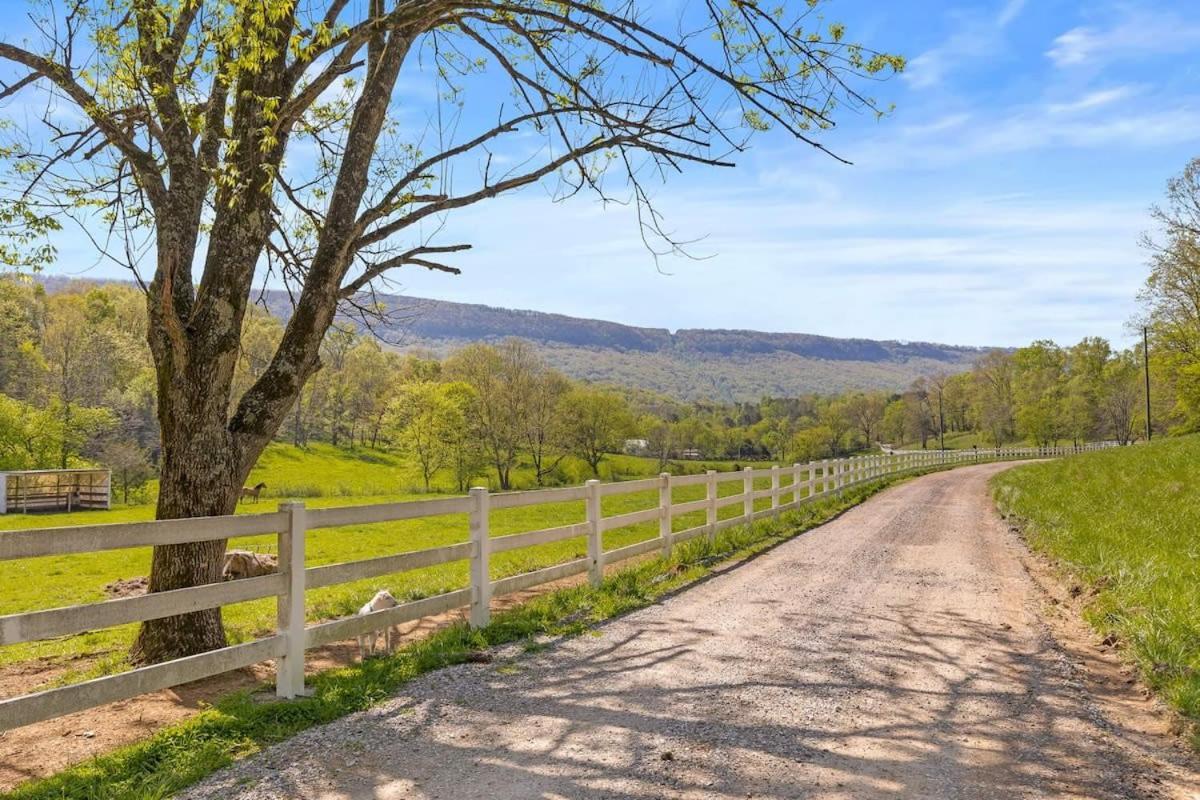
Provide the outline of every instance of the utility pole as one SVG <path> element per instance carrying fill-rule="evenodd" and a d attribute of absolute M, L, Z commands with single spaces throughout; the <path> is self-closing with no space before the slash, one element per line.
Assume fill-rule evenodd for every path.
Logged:
<path fill-rule="evenodd" d="M 1143 354 L 1144 370 L 1145 392 L 1145 407 L 1146 417 L 1145 426 L 1146 438 L 1149 443 L 1152 436 L 1151 413 L 1150 380 L 1148 354 L 1148 326 L 1143 326 Z"/>

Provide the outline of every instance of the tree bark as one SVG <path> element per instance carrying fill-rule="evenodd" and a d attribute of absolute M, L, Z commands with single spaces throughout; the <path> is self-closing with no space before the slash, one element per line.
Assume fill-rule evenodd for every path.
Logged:
<path fill-rule="evenodd" d="M 218 419 L 199 424 L 164 427 L 162 476 L 156 518 L 165 519 L 228 515 L 234 512 L 242 480 L 225 425 Z M 132 652 L 134 663 L 153 663 L 227 646 L 220 609 L 216 608 L 143 622 Z M 221 582 L 226 539 L 154 547 L 149 586 L 150 593 Z"/>

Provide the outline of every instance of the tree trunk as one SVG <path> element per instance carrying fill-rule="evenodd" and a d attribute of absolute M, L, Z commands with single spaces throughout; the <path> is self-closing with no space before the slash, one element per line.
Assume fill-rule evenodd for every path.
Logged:
<path fill-rule="evenodd" d="M 235 511 L 242 477 L 235 459 L 235 450 L 222 420 L 211 420 L 194 425 L 164 426 L 162 474 L 156 518 L 167 519 L 229 515 Z M 144 622 L 132 651 L 134 663 L 153 663 L 227 646 L 220 608 L 215 608 Z M 211 541 L 159 546 L 153 549 L 149 592 L 167 591 L 221 581 L 226 539 L 216 539 Z"/>
<path fill-rule="evenodd" d="M 298 397 L 295 403 L 294 410 L 293 443 L 297 447 L 303 447 L 306 443 L 304 434 L 303 419 L 303 406 L 302 397 Z"/>

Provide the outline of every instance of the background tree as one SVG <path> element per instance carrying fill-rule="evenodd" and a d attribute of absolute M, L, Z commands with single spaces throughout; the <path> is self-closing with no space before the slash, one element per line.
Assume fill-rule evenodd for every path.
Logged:
<path fill-rule="evenodd" d="M 539 365 L 528 343 L 510 339 L 497 348 L 487 345 L 470 345 L 458 351 L 447 360 L 446 371 L 448 375 L 469 385 L 475 394 L 470 421 L 473 432 L 480 441 L 496 473 L 500 489 L 506 490 L 512 487 L 511 472 L 526 441 L 528 408 L 530 388 Z"/>
<path fill-rule="evenodd" d="M 485 451 L 468 422 L 476 415 L 475 406 L 479 398 L 471 386 L 461 381 L 454 381 L 444 384 L 445 397 L 456 406 L 462 422 L 447 432 L 447 446 L 450 452 L 450 467 L 455 480 L 456 487 L 459 492 L 466 492 L 472 480 L 486 469 L 488 463 Z"/>
<path fill-rule="evenodd" d="M 394 431 L 397 444 L 415 459 L 420 468 L 425 490 L 430 491 L 432 479 L 437 472 L 450 464 L 455 454 L 452 445 L 455 432 L 466 427 L 462 408 L 448 392 L 445 385 L 426 380 L 402 384 L 387 413 L 385 425 Z"/>
<path fill-rule="evenodd" d="M 1037 341 L 1026 347 L 1020 348 L 1012 356 L 1012 378 L 1015 422 L 1019 434 L 1040 446 L 1053 446 L 1063 434 L 1066 390 L 1066 355 L 1055 343 L 1048 341 Z"/>
<path fill-rule="evenodd" d="M 25 400 L 32 399 L 45 368 L 40 352 L 45 316 L 45 293 L 42 287 L 28 280 L 2 280 L 0 284 L 0 390 L 12 397 Z"/>
<path fill-rule="evenodd" d="M 556 179 L 559 197 L 590 189 L 604 197 L 606 169 L 628 181 L 648 238 L 662 232 L 642 182 L 690 164 L 726 165 L 753 132 L 773 126 L 819 149 L 839 104 L 877 109 L 856 87 L 860 79 L 898 70 L 903 61 L 847 41 L 843 26 L 824 23 L 815 3 L 705 2 L 683 9 L 675 20 L 644 14 L 642 3 L 602 4 L 558 1 L 299 3 L 266 0 L 77 0 L 38 7 L 40 40 L 24 46 L 0 41 L 0 58 L 19 71 L 0 96 L 48 92 L 40 129 L 13 130 L 0 152 L 6 164 L 0 257 L 24 267 L 52 257 L 52 247 L 42 238 L 72 215 L 111 234 L 106 255 L 137 270 L 138 253 L 152 252 L 152 274 L 143 277 L 148 339 L 156 367 L 162 450 L 158 518 L 229 514 L 250 470 L 321 363 L 321 345 L 339 310 L 369 314 L 371 287 L 390 270 L 404 266 L 457 272 L 438 259 L 468 245 L 433 243 L 428 232 L 448 229 L 455 211 L 546 179 Z M 255 277 L 265 273 L 288 283 L 295 308 L 268 368 L 239 398 L 232 393 L 241 335 Z M 222 646 L 226 641 L 218 609 L 144 623 L 134 657 L 152 662 Z M 149 591 L 164 591 L 219 580 L 224 540 L 154 548 Z M 433 76 L 444 113 L 421 114 L 398 90 L 403 74 Z M 424 132 L 396 122 L 401 112 L 440 125 Z M 520 141 L 525 157 L 505 162 L 492 156 Z"/>
<path fill-rule="evenodd" d="M 647 439 L 647 449 L 650 455 L 656 459 L 658 472 L 665 471 L 678 445 L 678 431 L 675 423 L 652 415 L 646 415 L 639 421 L 638 427 Z"/>
<path fill-rule="evenodd" d="M 974 430 L 978 424 L 975 416 L 976 388 L 970 372 L 952 375 L 946 380 L 943 390 L 944 411 L 948 430 L 962 432 Z"/>
<path fill-rule="evenodd" d="M 805 462 L 827 458 L 831 456 L 830 442 L 835 440 L 834 433 L 824 426 L 815 426 L 798 431 L 793 437 L 793 451 L 798 461 Z"/>
<path fill-rule="evenodd" d="M 118 439 L 108 442 L 98 454 L 101 461 L 112 470 L 115 482 L 121 493 L 123 503 L 130 504 L 130 491 L 141 489 L 153 475 L 153 467 L 145 451 L 131 441 Z"/>
<path fill-rule="evenodd" d="M 886 405 L 880 428 L 883 436 L 895 447 L 903 445 L 908 437 L 908 414 L 905 400 L 901 397 L 897 397 Z"/>
<path fill-rule="evenodd" d="M 571 388 L 570 381 L 560 373 L 540 363 L 532 370 L 527 391 L 524 432 L 529 454 L 534 468 L 536 485 L 544 485 L 546 477 L 556 470 L 567 453 L 564 443 L 561 404 L 563 398 Z"/>
<path fill-rule="evenodd" d="M 820 414 L 821 427 L 826 431 L 829 437 L 828 443 L 828 451 L 835 456 L 841 453 L 846 443 L 847 434 L 851 431 L 852 426 L 846 401 L 838 399 L 828 403 Z"/>
<path fill-rule="evenodd" d="M 1075 444 L 1090 440 L 1097 432 L 1100 426 L 1100 405 L 1104 392 L 1104 374 L 1106 365 L 1113 356 L 1112 348 L 1108 341 L 1098 337 L 1087 337 L 1066 351 L 1066 383 L 1064 403 L 1064 431 Z"/>
<path fill-rule="evenodd" d="M 260 379 L 269 366 L 283 334 L 284 327 L 279 318 L 260 308 L 254 307 L 248 311 L 241 333 L 238 360 L 234 373 L 232 395 L 239 396 Z"/>
<path fill-rule="evenodd" d="M 385 413 L 395 388 L 393 382 L 395 354 L 384 351 L 374 338 L 360 337 L 347 355 L 343 380 L 351 389 L 348 407 L 352 430 L 357 432 L 359 443 L 363 446 L 377 447 Z"/>
<path fill-rule="evenodd" d="M 851 423 L 868 448 L 872 447 L 878 439 L 886 405 L 886 397 L 881 393 L 877 392 L 865 393 L 860 392 L 852 395 L 846 401 L 846 412 Z"/>
<path fill-rule="evenodd" d="M 992 350 L 978 360 L 973 371 L 978 390 L 979 420 L 981 428 L 993 445 L 999 446 L 1011 440 L 1015 435 L 1013 380 L 1013 369 L 1011 357 L 999 350 Z"/>
<path fill-rule="evenodd" d="M 1110 436 L 1123 445 L 1135 441 L 1143 402 L 1140 365 L 1136 354 L 1130 350 L 1119 354 L 1106 364 L 1104 374 L 1104 393 L 1102 403 L 1102 411 Z"/>
<path fill-rule="evenodd" d="M 614 391 L 589 387 L 576 387 L 566 394 L 561 401 L 561 416 L 564 429 L 564 439 L 568 447 L 588 464 L 595 476 L 599 476 L 599 466 L 605 454 L 619 451 L 624 440 L 633 429 L 633 419 L 627 403 L 623 397 Z"/>
<path fill-rule="evenodd" d="M 1176 403 L 1173 412 L 1183 431 L 1200 430 L 1200 157 L 1188 163 L 1180 174 L 1168 181 L 1165 203 L 1151 210 L 1158 229 L 1143 236 L 1143 244 L 1150 256 L 1150 273 L 1140 297 L 1145 309 L 1152 336 L 1152 349 L 1161 375 L 1167 376 Z"/>

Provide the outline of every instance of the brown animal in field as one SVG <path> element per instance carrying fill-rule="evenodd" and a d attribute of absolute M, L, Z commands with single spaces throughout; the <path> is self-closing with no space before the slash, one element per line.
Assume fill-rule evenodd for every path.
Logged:
<path fill-rule="evenodd" d="M 251 499 L 255 502 L 259 501 L 260 494 L 263 489 L 267 487 L 265 482 L 261 482 L 252 487 L 244 487 L 241 489 L 240 498 L 242 500 Z"/>
<path fill-rule="evenodd" d="M 262 576 L 276 573 L 278 569 L 278 561 L 277 556 L 270 554 L 258 553 L 242 550 L 231 550 L 225 554 L 222 575 L 224 580 L 232 580 Z"/>

